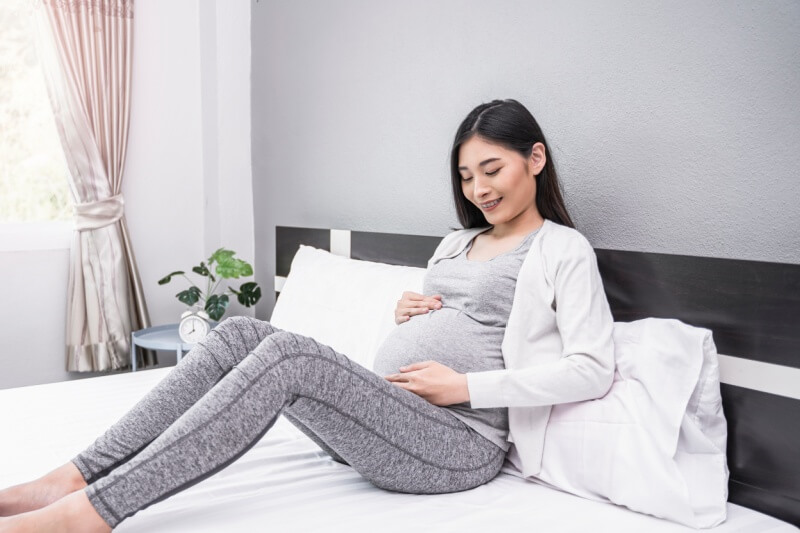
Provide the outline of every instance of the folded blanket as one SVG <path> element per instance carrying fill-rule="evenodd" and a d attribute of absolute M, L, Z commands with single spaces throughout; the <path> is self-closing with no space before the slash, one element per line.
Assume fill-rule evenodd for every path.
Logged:
<path fill-rule="evenodd" d="M 716 348 L 710 330 L 691 326 L 674 319 L 648 318 L 629 323 L 615 322 L 614 335 L 617 368 L 613 385 L 604 398 L 554 406 L 547 428 L 542 470 L 533 480 L 586 498 L 610 502 L 697 528 L 714 527 L 725 520 L 729 473 L 726 458 L 727 425 L 722 409 Z"/>

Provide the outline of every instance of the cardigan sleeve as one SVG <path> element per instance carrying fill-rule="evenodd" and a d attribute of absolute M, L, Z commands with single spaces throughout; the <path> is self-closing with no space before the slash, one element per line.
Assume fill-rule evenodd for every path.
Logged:
<path fill-rule="evenodd" d="M 603 286 L 594 251 L 587 239 L 581 238 L 576 241 L 575 253 L 569 253 L 560 261 L 554 277 L 555 317 L 563 348 L 560 359 L 539 365 L 516 369 L 505 369 L 466 373 L 471 408 L 540 406 L 580 401 L 602 397 L 613 384 L 614 368 L 613 319 Z M 530 349 L 535 352 L 536 346 L 531 344 Z"/>

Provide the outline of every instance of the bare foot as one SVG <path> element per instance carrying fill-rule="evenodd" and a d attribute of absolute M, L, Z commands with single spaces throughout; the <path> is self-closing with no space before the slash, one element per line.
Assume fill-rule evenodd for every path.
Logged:
<path fill-rule="evenodd" d="M 42 508 L 71 493 L 87 486 L 80 472 L 71 461 L 36 480 L 11 487 L 0 491 L 0 516 L 10 516 Z"/>
<path fill-rule="evenodd" d="M 14 516 L 0 519 L 0 533 L 34 533 L 38 532 L 47 533 L 111 533 L 111 527 L 101 518 L 89 501 L 84 491 L 76 491 L 39 510 L 18 514 Z"/>

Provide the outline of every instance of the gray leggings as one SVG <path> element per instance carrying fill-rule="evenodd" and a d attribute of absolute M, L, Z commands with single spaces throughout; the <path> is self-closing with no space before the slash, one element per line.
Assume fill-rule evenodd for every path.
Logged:
<path fill-rule="evenodd" d="M 492 480 L 502 467 L 506 452 L 441 407 L 397 386 L 314 339 L 275 328 L 268 322 L 246 317 L 231 317 L 221 323 L 136 405 L 83 452 L 71 459 L 89 485 L 84 489 L 93 507 L 112 528 L 137 512 L 201 481 L 234 462 L 264 436 L 281 413 L 335 460 L 349 465 L 378 488 L 423 495 L 468 490 Z"/>

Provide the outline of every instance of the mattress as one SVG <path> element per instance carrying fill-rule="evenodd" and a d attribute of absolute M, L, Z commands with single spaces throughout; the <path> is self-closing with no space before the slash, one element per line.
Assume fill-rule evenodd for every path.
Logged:
<path fill-rule="evenodd" d="M 387 491 L 373 486 L 350 467 L 333 461 L 317 445 L 281 416 L 270 431 L 252 448 L 237 461 L 215 475 L 126 519 L 115 531 L 134 532 L 304 531 L 348 532 L 357 531 L 408 531 L 410 527 L 441 532 L 489 531 L 522 532 L 574 532 L 595 531 L 667 533 L 696 530 L 614 505 L 588 500 L 516 477 L 509 463 L 493 481 L 471 490 L 442 495 L 413 495 Z M 36 478 L 69 460 L 97 437 L 172 369 L 165 368 L 58 383 L 0 390 L 0 488 Z M 799 531 L 794 526 L 758 512 L 728 502 L 727 522 L 709 531 L 747 533 Z"/>

